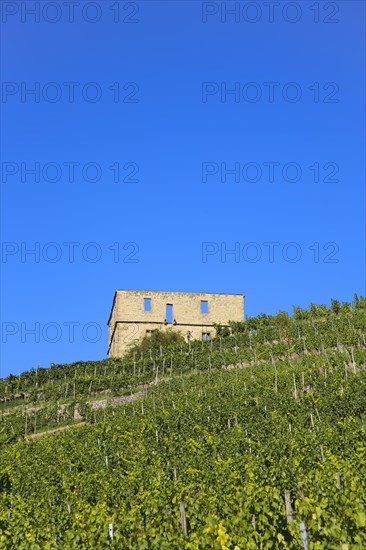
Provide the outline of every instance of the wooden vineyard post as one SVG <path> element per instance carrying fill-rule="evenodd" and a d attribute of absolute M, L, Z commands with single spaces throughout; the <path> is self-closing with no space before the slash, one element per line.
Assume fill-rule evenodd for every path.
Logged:
<path fill-rule="evenodd" d="M 298 398 L 298 394 L 297 390 L 296 381 L 295 373 L 293 373 L 294 390 L 294 399 L 297 400 Z"/>
<path fill-rule="evenodd" d="M 307 355 L 308 351 L 305 343 L 305 338 L 302 338 L 303 344 L 304 353 L 306 353 Z"/>
<path fill-rule="evenodd" d="M 182 530 L 184 535 L 187 536 L 188 531 L 187 530 L 187 523 L 185 507 L 184 502 L 180 502 L 180 506 L 181 524 Z"/>
<path fill-rule="evenodd" d="M 256 519 L 255 508 L 253 504 L 251 507 L 251 524 L 254 530 L 256 527 Z"/>
<path fill-rule="evenodd" d="M 13 496 L 12 491 L 11 489 L 10 496 L 10 508 L 12 507 L 13 501 Z M 9 519 L 11 516 L 11 512 L 9 509 L 7 516 Z"/>
<path fill-rule="evenodd" d="M 314 422 L 312 413 L 310 413 L 310 418 L 312 427 L 314 428 Z"/>
<path fill-rule="evenodd" d="M 277 374 L 277 370 L 275 367 L 275 392 L 278 393 L 278 381 Z"/>
<path fill-rule="evenodd" d="M 355 374 L 356 372 L 356 365 L 353 352 L 353 347 L 351 347 L 351 350 L 352 364 L 354 372 Z"/>
<path fill-rule="evenodd" d="M 336 479 L 336 485 L 339 490 L 341 489 L 341 484 L 340 475 L 338 471 L 335 475 Z"/>
<path fill-rule="evenodd" d="M 324 450 L 323 445 L 320 445 L 320 448 L 322 460 L 324 463 Z"/>
<path fill-rule="evenodd" d="M 287 522 L 290 523 L 292 522 L 294 518 L 293 517 L 294 514 L 291 503 L 291 491 L 289 490 L 285 490 L 285 502 L 286 512 Z"/>

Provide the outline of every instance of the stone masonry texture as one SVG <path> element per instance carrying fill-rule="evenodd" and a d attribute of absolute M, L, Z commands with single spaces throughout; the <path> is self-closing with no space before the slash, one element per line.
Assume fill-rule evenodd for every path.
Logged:
<path fill-rule="evenodd" d="M 214 324 L 227 325 L 229 321 L 244 321 L 244 294 L 223 294 L 157 291 L 137 290 L 116 290 L 108 323 L 108 356 L 122 356 L 134 344 L 143 338 L 149 331 L 158 330 L 170 330 L 179 332 L 187 339 L 203 339 L 208 333 L 210 338 L 215 336 Z M 172 305 L 172 311 L 173 323 L 166 323 L 166 304 Z M 144 311 L 144 298 L 151 298 L 151 311 Z M 208 313 L 201 313 L 201 301 L 207 302 Z"/>

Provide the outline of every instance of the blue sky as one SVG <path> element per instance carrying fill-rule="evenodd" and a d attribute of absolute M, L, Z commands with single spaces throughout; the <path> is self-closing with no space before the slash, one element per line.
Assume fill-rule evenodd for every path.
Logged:
<path fill-rule="evenodd" d="M 352 299 L 354 292 L 365 294 L 365 144 L 364 69 L 365 5 L 362 1 L 332 2 L 278 2 L 270 9 L 267 2 L 230 2 L 168 1 L 110 2 L 73 2 L 74 15 L 64 2 L 2 2 L 2 11 L 2 313 L 2 376 L 53 363 L 105 358 L 107 347 L 107 320 L 116 288 L 245 293 L 247 315 L 292 311 L 292 306 Z"/>

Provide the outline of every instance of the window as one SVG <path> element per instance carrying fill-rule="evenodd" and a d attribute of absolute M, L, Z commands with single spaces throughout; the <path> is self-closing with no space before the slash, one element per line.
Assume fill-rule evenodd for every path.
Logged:
<path fill-rule="evenodd" d="M 144 311 L 151 311 L 151 298 L 144 298 Z"/>
<path fill-rule="evenodd" d="M 208 302 L 203 300 L 201 300 L 201 314 L 207 314 L 208 312 Z"/>
<path fill-rule="evenodd" d="M 203 332 L 202 335 L 202 339 L 203 341 L 210 340 L 211 338 L 210 333 L 208 332 Z"/>
<path fill-rule="evenodd" d="M 173 305 L 171 304 L 166 304 L 166 318 L 165 320 L 166 324 L 170 324 L 173 323 Z"/>

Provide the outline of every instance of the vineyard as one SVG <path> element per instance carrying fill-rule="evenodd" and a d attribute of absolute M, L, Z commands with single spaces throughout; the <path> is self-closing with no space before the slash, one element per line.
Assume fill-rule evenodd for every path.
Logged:
<path fill-rule="evenodd" d="M 0 549 L 105 549 L 112 548 L 146 550 L 216 549 L 221 550 L 281 549 L 306 550 L 365 550 L 366 538 L 366 298 L 356 296 L 351 304 L 332 300 L 331 307 L 312 305 L 307 309 L 295 308 L 291 317 L 283 311 L 274 316 L 261 315 L 217 329 L 217 338 L 208 341 L 178 342 L 143 350 L 136 345 L 126 356 L 97 362 L 81 362 L 36 369 L 0 380 Z M 64 431 L 54 434 L 45 432 L 64 427 Z"/>

